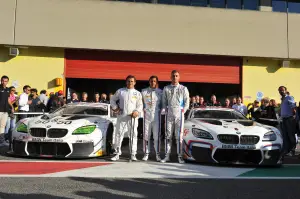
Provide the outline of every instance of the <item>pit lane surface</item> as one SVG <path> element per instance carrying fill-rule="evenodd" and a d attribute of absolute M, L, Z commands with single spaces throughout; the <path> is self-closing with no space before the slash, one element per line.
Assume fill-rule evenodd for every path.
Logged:
<path fill-rule="evenodd" d="M 37 199 L 44 198 L 72 199 L 91 198 L 102 198 L 133 199 L 138 198 L 169 199 L 174 199 L 178 198 L 182 199 L 199 198 L 209 199 L 216 198 L 221 199 L 225 198 L 229 199 L 272 198 L 286 198 L 293 199 L 299 198 L 300 191 L 299 186 L 299 180 L 223 180 L 201 179 L 120 179 L 104 178 L 100 179 L 90 178 L 69 177 L 65 178 L 50 178 L 46 180 L 43 178 L 1 178 L 0 185 L 0 198 L 33 198 Z"/>
<path fill-rule="evenodd" d="M 238 166 L 232 167 L 192 164 L 186 164 L 182 165 L 176 163 L 176 155 L 172 154 L 172 163 L 165 164 L 157 163 L 154 161 L 154 154 L 150 155 L 152 160 L 146 163 L 141 161 L 132 163 L 127 163 L 128 151 L 125 147 L 123 150 L 124 157 L 120 162 L 112 163 L 106 158 L 101 158 L 69 161 L 12 157 L 6 155 L 6 149 L 2 147 L 0 150 L 1 154 L 0 160 L 0 198 L 113 198 L 200 198 L 242 198 L 264 198 L 268 197 L 277 198 L 299 198 L 300 191 L 299 186 L 299 180 L 289 179 L 295 177 L 300 177 L 300 159 L 297 157 L 286 157 L 284 162 L 292 165 L 281 168 L 262 168 L 266 171 L 249 167 L 242 167 Z M 27 174 L 23 171 L 37 171 L 40 168 L 44 168 L 45 173 L 41 174 Z M 56 165 L 55 169 L 63 169 L 66 163 L 71 168 L 64 170 L 51 170 L 52 165 Z M 16 171 L 15 174 L 8 174 L 4 175 L 8 168 Z M 81 163 L 92 165 L 85 167 L 78 166 Z M 79 163 L 74 168 L 69 165 L 75 163 Z M 142 154 L 140 150 L 138 158 L 142 159 Z M 140 142 L 138 148 L 142 148 Z M 34 164 L 27 168 L 28 164 Z M 11 163 L 16 162 L 15 166 Z M 277 179 L 282 177 L 286 179 Z"/>

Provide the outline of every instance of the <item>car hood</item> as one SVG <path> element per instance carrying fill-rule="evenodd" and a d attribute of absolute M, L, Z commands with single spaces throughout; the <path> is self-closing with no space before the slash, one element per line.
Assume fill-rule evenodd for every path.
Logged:
<path fill-rule="evenodd" d="M 193 118 L 192 123 L 198 126 L 197 127 L 210 132 L 214 132 L 217 134 L 237 134 L 237 133 L 241 134 L 262 135 L 267 132 L 273 129 L 270 128 L 253 121 L 249 120 L 237 120 L 207 119 L 194 119 Z"/>
<path fill-rule="evenodd" d="M 61 128 L 65 129 L 74 130 L 80 127 L 85 126 L 92 125 L 103 126 L 107 125 L 110 121 L 107 119 L 103 117 L 91 116 L 85 116 L 72 115 L 68 116 L 57 116 L 50 118 L 44 117 L 42 116 L 26 120 L 22 123 L 27 123 L 27 127 L 30 129 L 31 128 Z"/>

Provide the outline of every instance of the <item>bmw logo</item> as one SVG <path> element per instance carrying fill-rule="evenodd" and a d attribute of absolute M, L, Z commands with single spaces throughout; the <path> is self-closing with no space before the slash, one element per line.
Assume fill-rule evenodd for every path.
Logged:
<path fill-rule="evenodd" d="M 237 131 L 236 134 L 240 134 L 242 133 Z"/>
<path fill-rule="evenodd" d="M 51 126 L 52 125 L 48 125 L 47 128 L 50 128 Z"/>

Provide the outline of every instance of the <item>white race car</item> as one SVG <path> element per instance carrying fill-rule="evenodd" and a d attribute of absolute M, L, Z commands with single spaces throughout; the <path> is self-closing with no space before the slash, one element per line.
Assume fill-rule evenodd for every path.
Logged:
<path fill-rule="evenodd" d="M 183 137 L 184 149 L 184 159 L 191 161 L 226 164 L 241 164 L 264 165 L 281 165 L 281 153 L 283 142 L 282 136 L 279 130 L 274 127 L 261 124 L 248 119 L 241 113 L 231 109 L 207 107 L 208 108 L 202 108 L 192 109 L 187 115 L 186 121 L 184 125 L 184 133 Z"/>
<path fill-rule="evenodd" d="M 12 133 L 12 144 L 13 154 L 25 156 L 46 157 L 71 158 L 94 157 L 110 154 L 111 150 L 114 127 L 116 122 L 116 118 L 111 117 L 110 106 L 109 104 L 97 103 L 76 103 L 74 104 L 68 104 L 52 113 L 32 118 L 28 118 L 18 121 L 15 128 Z"/>

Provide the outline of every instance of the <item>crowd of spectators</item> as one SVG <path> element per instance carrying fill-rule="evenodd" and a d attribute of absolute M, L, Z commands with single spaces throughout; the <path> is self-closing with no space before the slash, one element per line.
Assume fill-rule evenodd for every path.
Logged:
<path fill-rule="evenodd" d="M 260 118 L 275 119 L 279 119 L 280 105 L 279 103 L 278 105 L 275 99 L 270 99 L 267 97 L 260 100 L 260 101 L 256 100 L 252 103 L 249 103 L 247 106 L 243 104 L 242 99 L 241 97 L 225 98 L 224 103 L 217 101 L 216 95 L 212 95 L 209 101 L 206 101 L 203 96 L 195 95 L 197 96 L 192 96 L 190 100 L 190 108 L 195 108 L 214 107 L 231 108 L 236 110 L 242 113 L 246 116 L 251 119 L 256 120 Z M 299 101 L 299 105 L 300 107 L 300 103 Z"/>

